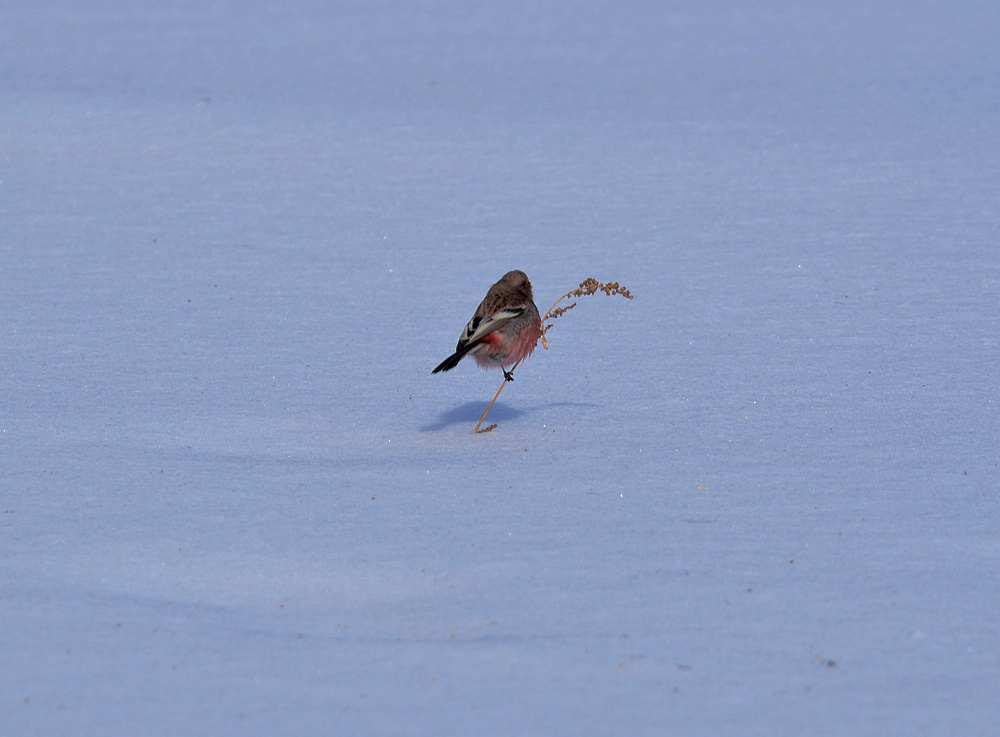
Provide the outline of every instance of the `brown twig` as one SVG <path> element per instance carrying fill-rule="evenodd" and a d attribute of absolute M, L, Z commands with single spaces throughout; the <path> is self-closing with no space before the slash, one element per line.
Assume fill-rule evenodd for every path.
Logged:
<path fill-rule="evenodd" d="M 505 378 L 496 393 L 473 432 L 475 434 L 479 433 L 479 428 L 485 420 L 495 402 L 508 382 L 512 380 L 512 376 L 514 369 L 516 369 L 520 362 L 520 359 L 509 371 L 505 372 Z M 483 430 L 484 433 L 490 431 L 496 427 L 495 424 Z M 511 375 L 510 379 L 506 378 Z"/>

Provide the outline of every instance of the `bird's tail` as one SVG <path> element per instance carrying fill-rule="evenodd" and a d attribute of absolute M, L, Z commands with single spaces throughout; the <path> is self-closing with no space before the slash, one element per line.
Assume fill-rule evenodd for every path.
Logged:
<path fill-rule="evenodd" d="M 471 350 L 479 345 L 479 342 L 468 344 L 447 358 L 432 371 L 432 375 L 442 371 L 448 371 L 455 367 Z"/>

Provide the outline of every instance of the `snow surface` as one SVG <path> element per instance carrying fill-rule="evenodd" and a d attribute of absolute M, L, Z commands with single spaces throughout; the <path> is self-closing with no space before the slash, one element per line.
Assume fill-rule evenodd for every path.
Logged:
<path fill-rule="evenodd" d="M 4 359 L 0 375 L 0 723 L 9 735 L 995 735 L 1000 721 L 1000 349 L 1000 4 L 974 1 L 470 2 L 239 3 L 65 1 L 6 4 L 0 14 L 0 290 Z M 432 377 L 490 284 L 512 267 L 530 274 L 541 310 L 588 275 L 625 284 L 637 299 L 593 295 L 559 321 L 492 410 L 493 433 L 470 434 L 501 378 L 470 363 Z"/>

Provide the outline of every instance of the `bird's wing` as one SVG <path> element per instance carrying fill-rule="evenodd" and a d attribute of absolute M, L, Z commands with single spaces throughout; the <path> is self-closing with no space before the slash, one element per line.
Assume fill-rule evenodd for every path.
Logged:
<path fill-rule="evenodd" d="M 523 314 L 526 309 L 525 304 L 510 308 L 506 308 L 487 316 L 475 316 L 467 325 L 456 347 L 456 351 L 460 351 L 464 347 L 470 344 L 480 342 L 482 338 L 503 326 L 506 322 Z"/>

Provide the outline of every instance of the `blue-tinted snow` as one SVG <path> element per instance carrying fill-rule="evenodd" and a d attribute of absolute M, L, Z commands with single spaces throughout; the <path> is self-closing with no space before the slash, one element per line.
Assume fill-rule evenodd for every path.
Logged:
<path fill-rule="evenodd" d="M 1000 349 L 1000 10 L 991 2 L 345 3 L 288 2 L 252 12 L 239 3 L 73 2 L 8 6 L 0 23 L 0 289 L 4 361 L 0 374 L 0 557 L 0 720 L 10 734 L 694 735 L 993 735 L 1000 720 L 1000 511 Z M 488 286 L 511 267 L 528 272 L 542 310 L 586 276 L 625 283 L 637 299 L 588 297 L 557 323 L 492 411 L 493 434 L 469 433 L 500 381 L 469 363 L 432 377 Z"/>

